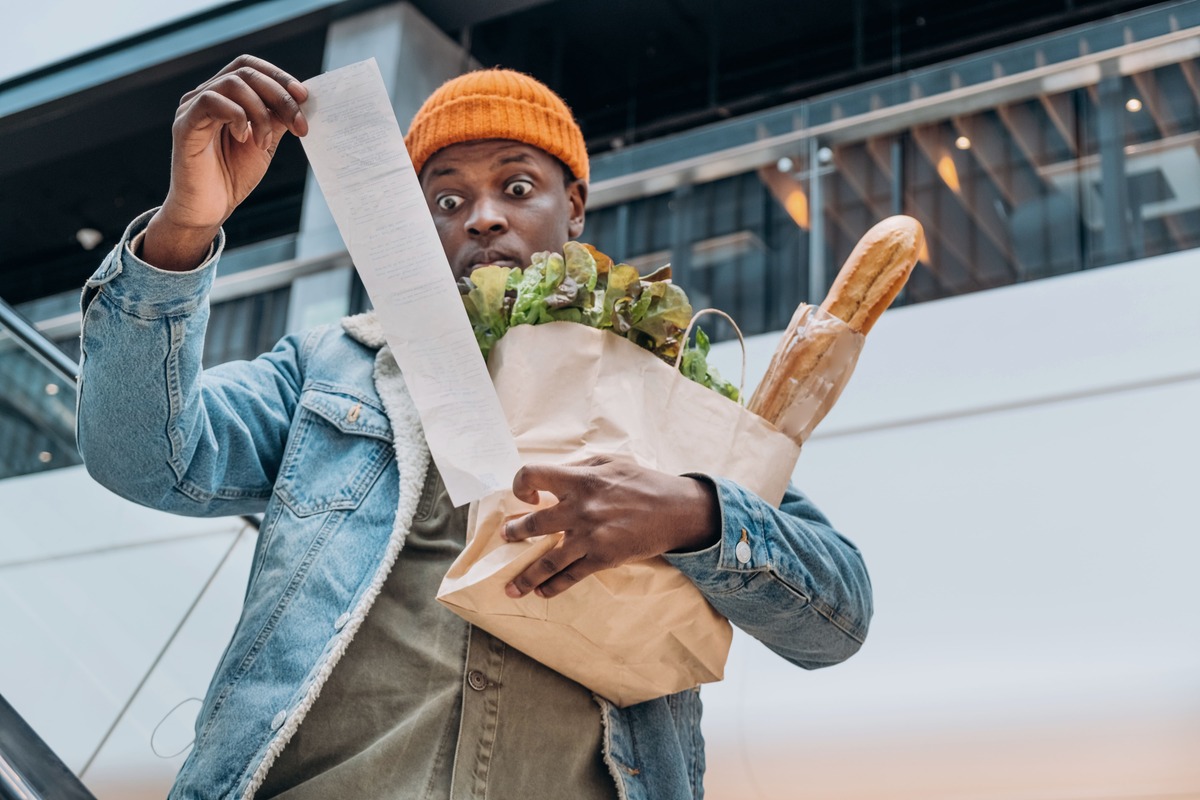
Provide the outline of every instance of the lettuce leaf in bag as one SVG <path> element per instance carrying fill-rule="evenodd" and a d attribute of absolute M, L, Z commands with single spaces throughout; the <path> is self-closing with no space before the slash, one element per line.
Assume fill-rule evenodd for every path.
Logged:
<path fill-rule="evenodd" d="M 553 321 L 547 299 L 559 287 L 565 274 L 565 265 L 562 256 L 556 253 L 540 252 L 533 254 L 531 265 L 524 269 L 522 277 L 516 288 L 516 295 L 509 321 L 509 325 L 524 324 L 537 324 Z"/>
<path fill-rule="evenodd" d="M 633 327 L 632 308 L 642 293 L 642 288 L 637 270 L 628 264 L 620 264 L 610 269 L 607 275 L 607 281 L 601 302 L 601 313 L 596 327 L 611 327 L 624 336 Z"/>
<path fill-rule="evenodd" d="M 513 325 L 565 321 L 581 323 L 623 336 L 673 365 L 683 348 L 681 370 L 685 376 L 737 402 L 738 389 L 722 379 L 717 370 L 706 363 L 711 341 L 697 325 L 695 345 L 687 346 L 682 337 L 694 313 L 685 292 L 671 282 L 669 265 L 642 277 L 631 264 L 619 264 L 587 243 L 567 242 L 562 253 L 536 252 L 524 270 L 485 265 L 459 281 L 465 308 L 485 359 L 497 340 Z"/>
<path fill-rule="evenodd" d="M 506 304 L 509 281 L 513 269 L 497 266 L 487 266 L 476 269 L 470 276 L 460 280 L 459 286 L 478 344 L 486 357 L 495 342 L 506 332 L 509 322 L 509 315 Z"/>
<path fill-rule="evenodd" d="M 688 348 L 684 353 L 681 363 L 681 372 L 690 379 L 707 387 L 715 390 L 732 400 L 739 401 L 740 397 L 737 387 L 728 382 L 723 380 L 718 370 L 714 367 L 710 367 L 707 363 L 707 357 L 710 351 L 710 339 L 698 326 L 695 330 L 695 345 Z"/>
<path fill-rule="evenodd" d="M 673 362 L 678 354 L 682 335 L 692 318 L 693 310 L 683 290 L 674 284 L 666 282 L 651 283 L 643 292 L 642 298 L 650 297 L 644 312 L 632 325 L 632 331 L 629 337 L 666 360 Z"/>

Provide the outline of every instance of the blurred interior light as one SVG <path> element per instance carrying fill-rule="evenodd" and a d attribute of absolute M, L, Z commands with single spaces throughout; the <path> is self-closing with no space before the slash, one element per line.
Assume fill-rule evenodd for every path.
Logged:
<path fill-rule="evenodd" d="M 1142 102 L 1137 97 L 1128 99 L 1125 105 L 1126 109 L 1131 112 L 1137 112 L 1141 110 L 1143 106 Z"/>
<path fill-rule="evenodd" d="M 42 463 L 48 463 L 52 460 L 53 456 L 49 451 L 41 451 L 38 455 L 38 460 Z"/>
<path fill-rule="evenodd" d="M 939 159 L 936 166 L 937 173 L 948 187 L 955 193 L 960 193 L 961 187 L 955 164 L 949 154 L 943 154 Z"/>
<path fill-rule="evenodd" d="M 101 232 L 93 228 L 84 227 L 80 229 L 76 232 L 75 237 L 79 243 L 84 249 L 89 251 L 95 248 L 104 238 Z"/>
<path fill-rule="evenodd" d="M 59 385 L 52 383 L 50 383 L 45 386 L 45 393 L 50 396 L 56 396 L 59 392 Z"/>
<path fill-rule="evenodd" d="M 796 179 L 792 173 L 773 169 L 769 165 L 758 168 L 758 175 L 776 201 L 780 203 L 791 219 L 800 227 L 806 230 L 810 229 L 810 211 L 808 198 L 800 181 Z"/>
<path fill-rule="evenodd" d="M 826 164 L 833 160 L 833 151 L 828 147 L 821 147 L 818 151 L 817 156 L 819 163 Z"/>
<path fill-rule="evenodd" d="M 918 261 L 928 267 L 931 265 L 931 260 L 928 245 L 928 240 L 924 237 L 922 240 L 920 249 L 918 255 Z"/>
<path fill-rule="evenodd" d="M 785 209 L 789 215 L 798 226 L 807 231 L 810 227 L 810 212 L 808 199 L 802 188 L 797 186 L 786 195 L 784 202 Z"/>
<path fill-rule="evenodd" d="M 791 158 L 785 156 L 780 158 L 777 162 L 776 166 L 779 171 L 785 173 L 789 173 L 793 170 L 794 164 Z"/>
<path fill-rule="evenodd" d="M 971 146 L 971 141 L 967 136 L 963 135 L 958 137 L 955 141 L 955 146 L 960 150 L 968 150 Z"/>

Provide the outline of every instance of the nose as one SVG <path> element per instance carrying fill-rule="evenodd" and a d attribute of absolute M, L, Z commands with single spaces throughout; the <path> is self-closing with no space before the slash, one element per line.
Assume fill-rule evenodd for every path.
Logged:
<path fill-rule="evenodd" d="M 507 229 L 507 222 L 502 203 L 491 197 L 481 197 L 474 203 L 464 223 L 469 234 L 475 237 L 504 233 Z"/>

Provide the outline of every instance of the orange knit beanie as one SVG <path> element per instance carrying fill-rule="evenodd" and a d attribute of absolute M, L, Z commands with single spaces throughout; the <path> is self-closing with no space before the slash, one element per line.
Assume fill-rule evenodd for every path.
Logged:
<path fill-rule="evenodd" d="M 589 163 L 583 136 L 570 110 L 561 98 L 541 82 L 525 74 L 505 69 L 488 69 L 468 73 L 446 82 L 428 98 L 414 117 L 406 137 L 406 144 L 418 174 L 427 160 L 438 151 L 453 144 L 491 138 L 511 139 L 534 146 L 560 159 L 576 178 L 588 179 Z"/>

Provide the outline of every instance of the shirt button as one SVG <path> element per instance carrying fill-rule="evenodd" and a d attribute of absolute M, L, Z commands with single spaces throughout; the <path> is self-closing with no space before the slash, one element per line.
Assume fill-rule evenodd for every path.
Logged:
<path fill-rule="evenodd" d="M 741 564 L 746 564 L 751 560 L 752 552 L 748 539 L 748 532 L 744 527 L 741 531 L 741 540 L 736 544 L 734 552 L 736 560 Z"/>
<path fill-rule="evenodd" d="M 281 711 L 272 719 L 271 728 L 274 731 L 279 729 L 284 723 L 287 716 L 286 711 Z"/>
<path fill-rule="evenodd" d="M 340 630 L 346 625 L 349 620 L 350 616 L 348 613 L 344 613 L 335 620 L 334 626 L 336 630 Z"/>
<path fill-rule="evenodd" d="M 488 681 L 485 675 L 481 672 L 477 670 L 471 670 L 468 675 L 468 683 L 471 688 L 477 691 L 483 691 L 488 686 Z"/>

